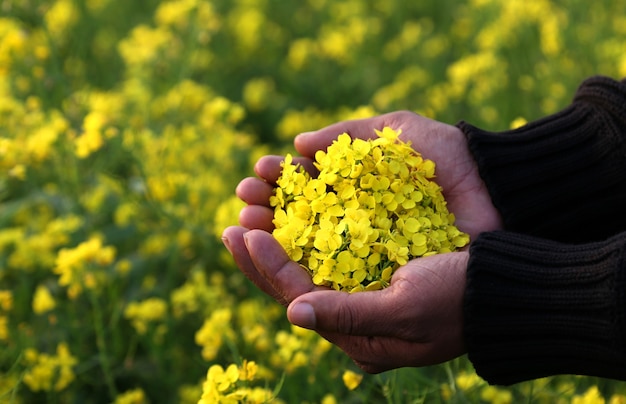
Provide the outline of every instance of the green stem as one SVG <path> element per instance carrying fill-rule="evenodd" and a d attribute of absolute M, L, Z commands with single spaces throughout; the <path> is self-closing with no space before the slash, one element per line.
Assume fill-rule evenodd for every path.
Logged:
<path fill-rule="evenodd" d="M 117 396 L 117 391 L 115 387 L 114 380 L 111 370 L 111 364 L 108 355 L 108 349 L 106 339 L 104 324 L 103 315 L 96 296 L 92 291 L 88 289 L 87 292 L 92 303 L 94 319 L 94 327 L 96 335 L 96 342 L 98 350 L 98 356 L 99 360 L 110 397 L 113 399 Z"/>

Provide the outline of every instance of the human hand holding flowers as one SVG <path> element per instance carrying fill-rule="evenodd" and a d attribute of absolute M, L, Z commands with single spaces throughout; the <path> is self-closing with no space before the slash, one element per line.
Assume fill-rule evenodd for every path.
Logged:
<path fill-rule="evenodd" d="M 469 236 L 454 226 L 455 216 L 449 212 L 439 185 L 432 180 L 435 175 L 435 162 L 424 158 L 407 143 L 398 138 L 401 131 L 386 127 L 375 132 L 378 137 L 374 139 L 353 139 L 346 133 L 341 134 L 326 150 L 316 152 L 314 166 L 320 172 L 313 177 L 300 166 L 292 164 L 292 157 L 289 153 L 282 164 L 282 170 L 274 194 L 270 199 L 270 205 L 275 208 L 273 221 L 275 228 L 272 233 L 293 260 L 303 265 L 312 274 L 314 284 L 350 292 L 378 290 L 387 286 L 395 270 L 413 258 L 454 251 L 469 244 Z"/>
<path fill-rule="evenodd" d="M 256 164 L 255 171 L 260 178 L 246 178 L 237 187 L 237 195 L 249 205 L 240 212 L 241 227 L 232 227 L 224 231 L 224 241 L 241 269 L 254 283 L 285 306 L 289 305 L 288 318 L 295 324 L 314 329 L 339 346 L 367 371 L 376 372 L 396 367 L 426 365 L 451 359 L 463 352 L 461 333 L 462 325 L 461 310 L 467 253 L 450 253 L 414 260 L 397 270 L 388 289 L 368 293 L 358 297 L 314 286 L 309 274 L 287 256 L 280 244 L 269 234 L 273 229 L 274 210 L 269 202 L 281 170 L 282 156 L 265 156 Z M 337 123 L 316 132 L 298 136 L 295 141 L 296 148 L 303 157 L 293 159 L 314 175 L 313 157 L 318 150 L 324 150 L 342 133 L 347 133 L 353 138 L 369 139 L 376 136 L 373 129 L 389 127 L 402 131 L 401 139 L 409 142 L 427 159 L 433 160 L 437 165 L 437 184 L 441 186 L 450 211 L 455 214 L 457 227 L 473 239 L 481 232 L 501 228 L 500 219 L 478 174 L 475 162 L 469 152 L 465 137 L 458 128 L 431 120 L 409 112 L 397 112 L 369 119 Z"/>
<path fill-rule="evenodd" d="M 385 127 L 390 127 L 402 132 L 400 139 L 409 142 L 426 159 L 433 160 L 437 164 L 436 183 L 442 187 L 449 211 L 455 214 L 457 227 L 462 231 L 469 234 L 471 240 L 476 238 L 479 233 L 498 229 L 502 227 L 500 218 L 478 173 L 477 167 L 469 151 L 464 134 L 456 127 L 426 118 L 408 111 L 399 111 L 371 118 L 337 123 L 317 131 L 297 136 L 294 142 L 296 149 L 303 157 L 294 158 L 294 163 L 302 164 L 311 174 L 317 172 L 312 163 L 317 150 L 324 150 L 342 133 L 347 133 L 353 138 L 370 139 L 376 136 L 374 129 L 381 130 Z M 282 156 L 265 156 L 256 163 L 255 170 L 259 178 L 245 178 L 237 188 L 237 195 L 248 204 L 240 213 L 240 225 L 250 229 L 261 229 L 271 232 L 274 228 L 273 222 L 274 212 L 269 203 L 276 181 L 280 175 Z"/>

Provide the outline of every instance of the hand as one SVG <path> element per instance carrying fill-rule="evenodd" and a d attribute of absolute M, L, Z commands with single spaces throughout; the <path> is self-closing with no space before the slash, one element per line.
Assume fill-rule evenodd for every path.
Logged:
<path fill-rule="evenodd" d="M 279 156 L 267 156 L 256 162 L 255 171 L 260 178 L 245 178 L 237 188 L 237 195 L 248 204 L 240 213 L 240 226 L 230 227 L 224 231 L 223 239 L 241 270 L 261 289 L 288 308 L 288 319 L 295 324 L 315 330 L 342 349 L 367 372 L 377 372 L 404 366 L 422 366 L 446 361 L 463 353 L 462 326 L 462 303 L 468 252 L 445 254 L 413 260 L 396 271 L 389 287 L 381 291 L 349 294 L 318 287 L 313 284 L 310 275 L 296 263 L 290 260 L 278 242 L 271 236 L 273 213 L 269 200 L 281 169 Z M 339 123 L 313 133 L 303 134 L 295 139 L 296 150 L 303 156 L 293 160 L 315 174 L 312 158 L 317 150 L 324 149 L 340 134 L 346 132 L 354 138 L 375 138 L 374 130 L 387 126 L 402 130 L 401 139 L 410 142 L 422 155 L 436 163 L 436 181 L 442 188 L 450 211 L 455 214 L 457 227 L 474 239 L 482 232 L 502 228 L 501 221 L 479 176 L 464 135 L 458 128 L 431 120 L 409 112 L 397 112 L 373 118 Z"/>
<path fill-rule="evenodd" d="M 501 220 L 479 175 L 475 161 L 469 151 L 464 134 L 456 127 L 435 121 L 407 111 L 400 111 L 367 119 L 342 122 L 327 127 L 318 131 L 300 135 L 295 140 L 295 147 L 303 157 L 293 160 L 301 164 L 311 172 L 315 172 L 312 162 L 316 151 L 326 149 L 338 135 L 345 132 L 354 138 L 366 139 L 375 137 L 374 129 L 381 129 L 386 126 L 402 130 L 401 139 L 409 142 L 425 158 L 432 160 L 436 163 L 435 180 L 442 188 L 450 211 L 455 214 L 457 227 L 470 235 L 471 240 L 476 238 L 479 233 L 502 228 Z M 258 161 L 254 169 L 260 178 L 245 178 L 237 188 L 237 195 L 249 205 L 241 211 L 239 219 L 241 225 L 247 228 L 272 231 L 273 210 L 269 207 L 269 200 L 276 180 L 280 175 L 282 156 L 265 156 Z"/>
<path fill-rule="evenodd" d="M 240 227 L 230 227 L 224 231 L 224 240 L 240 268 L 263 290 L 288 308 L 287 313 L 289 319 L 293 324 L 314 330 L 348 354 L 362 369 L 370 373 L 376 373 L 399 367 L 432 365 L 452 359 L 465 352 L 462 335 L 462 303 L 465 286 L 465 273 L 468 257 L 468 252 L 450 253 L 416 259 L 396 271 L 388 288 L 378 291 L 349 294 L 314 286 L 309 274 L 295 262 L 290 260 L 280 245 L 269 233 L 259 230 L 250 230 Z"/>

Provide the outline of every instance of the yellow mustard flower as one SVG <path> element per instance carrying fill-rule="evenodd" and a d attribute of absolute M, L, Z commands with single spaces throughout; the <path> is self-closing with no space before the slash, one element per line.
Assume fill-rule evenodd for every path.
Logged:
<path fill-rule="evenodd" d="M 121 41 L 118 45 L 119 52 L 126 63 L 131 67 L 143 66 L 153 62 L 164 49 L 173 43 L 173 37 L 171 32 L 160 27 L 155 29 L 149 27 L 145 25 L 138 25 L 133 29 L 128 37 Z"/>
<path fill-rule="evenodd" d="M 75 153 L 80 158 L 85 158 L 101 148 L 104 144 L 104 139 L 102 133 L 102 129 L 106 122 L 106 118 L 102 114 L 95 112 L 90 112 L 84 119 L 83 128 L 84 126 L 84 133 L 75 139 Z"/>
<path fill-rule="evenodd" d="M 168 309 L 168 303 L 162 299 L 156 297 L 152 297 L 142 301 L 134 301 L 129 303 L 124 312 L 124 316 L 131 321 L 132 326 L 136 330 L 138 334 L 143 335 L 152 327 L 156 327 L 158 333 L 162 333 L 166 331 L 163 327 L 159 328 L 158 324 L 165 319 Z"/>
<path fill-rule="evenodd" d="M 54 309 L 56 305 L 56 303 L 53 297 L 48 288 L 43 285 L 39 285 L 36 289 L 33 297 L 32 308 L 34 313 L 38 314 L 42 314 Z"/>
<path fill-rule="evenodd" d="M 626 395 L 620 394 L 615 394 L 613 395 L 612 395 L 609 401 L 609 404 L 626 404 Z"/>
<path fill-rule="evenodd" d="M 292 155 L 286 155 L 275 192 L 269 200 L 274 209 L 274 236 L 284 248 L 291 259 L 298 262 L 309 270 L 315 284 L 350 292 L 379 289 L 389 285 L 393 271 L 413 258 L 454 251 L 468 244 L 469 236 L 456 228 L 454 215 L 449 212 L 440 186 L 435 183 L 435 162 L 425 159 L 408 144 L 399 139 L 400 132 L 387 127 L 380 131 L 375 131 L 378 137 L 370 140 L 353 139 L 347 134 L 341 134 L 327 150 L 316 152 L 314 163 L 320 174 L 314 178 L 293 162 Z"/>
<path fill-rule="evenodd" d="M 292 325 L 290 331 L 281 330 L 276 333 L 275 342 L 276 349 L 271 353 L 270 362 L 274 367 L 284 369 L 289 374 L 293 373 L 296 369 L 317 364 L 321 359 L 331 348 L 332 344 L 313 331 Z"/>
<path fill-rule="evenodd" d="M 0 315 L 0 341 L 8 341 L 10 332 L 9 329 L 9 321 L 8 317 L 4 315 Z"/>
<path fill-rule="evenodd" d="M 255 380 L 257 366 L 255 362 L 244 360 L 242 365 L 230 364 L 225 368 L 218 364 L 212 365 L 209 369 L 207 373 L 206 379 L 203 384 L 203 392 L 198 404 L 220 403 L 261 403 L 272 402 L 281 403 L 282 401 L 275 398 L 271 390 L 258 387 L 251 387 L 247 384 Z"/>
<path fill-rule="evenodd" d="M 591 386 L 582 394 L 574 396 L 572 400 L 572 404 L 603 404 L 606 402 L 602 394 L 599 390 L 597 386 Z"/>
<path fill-rule="evenodd" d="M 158 25 L 173 26 L 184 30 L 189 24 L 189 18 L 193 13 L 193 11 L 196 7 L 198 1 L 192 0 L 177 0 L 173 1 L 169 1 L 161 3 L 155 12 L 154 17 Z"/>
<path fill-rule="evenodd" d="M 512 121 L 510 125 L 510 129 L 516 129 L 521 127 L 527 124 L 528 121 L 525 118 L 521 117 L 517 117 Z"/>
<path fill-rule="evenodd" d="M 95 268 L 108 266 L 113 262 L 116 252 L 115 248 L 111 246 L 103 246 L 102 241 L 97 235 L 73 248 L 64 248 L 59 251 L 56 261 L 56 265 L 53 272 L 59 276 L 58 284 L 62 286 L 68 287 L 68 295 L 72 298 L 76 298 L 82 291 L 84 287 L 92 289 L 96 286 L 94 275 L 90 270 Z"/>
<path fill-rule="evenodd" d="M 22 164 L 17 164 L 10 169 L 8 173 L 9 177 L 12 177 L 20 180 L 24 180 L 26 176 L 26 167 Z"/>
<path fill-rule="evenodd" d="M 513 396 L 510 390 L 506 389 L 499 388 L 494 386 L 485 386 L 481 391 L 480 395 L 483 400 L 492 404 L 509 404 L 513 402 Z"/>
<path fill-rule="evenodd" d="M 144 391 L 140 387 L 135 389 L 129 390 L 117 396 L 113 402 L 113 404 L 147 404 L 149 401 Z"/>
<path fill-rule="evenodd" d="M 357 388 L 360 384 L 363 378 L 363 375 L 350 370 L 347 370 L 343 373 L 342 378 L 344 384 L 349 390 L 353 390 Z"/>
<path fill-rule="evenodd" d="M 34 349 L 27 349 L 24 354 L 24 358 L 28 366 L 28 370 L 24 373 L 23 382 L 33 391 L 61 391 L 71 384 L 75 377 L 73 370 L 78 361 L 70 352 L 66 343 L 61 343 L 57 346 L 56 355 L 41 353 Z"/>
<path fill-rule="evenodd" d="M 218 352 L 225 340 L 232 340 L 234 336 L 234 332 L 231 325 L 232 311 L 227 308 L 223 308 L 212 311 L 214 312 L 205 320 L 201 328 L 195 333 L 195 342 L 202 347 L 202 357 L 206 360 L 212 360 L 216 357 Z"/>
<path fill-rule="evenodd" d="M 13 302 L 14 300 L 13 296 L 13 292 L 9 290 L 0 290 L 0 310 L 7 312 L 11 310 L 13 306 Z"/>
<path fill-rule="evenodd" d="M 326 394 L 322 399 L 321 404 L 337 404 L 337 399 L 331 394 Z"/>
<path fill-rule="evenodd" d="M 47 28 L 53 38 L 58 40 L 62 40 L 72 27 L 78 20 L 80 16 L 80 12 L 73 2 L 69 0 L 57 0 L 47 12 L 44 17 Z"/>

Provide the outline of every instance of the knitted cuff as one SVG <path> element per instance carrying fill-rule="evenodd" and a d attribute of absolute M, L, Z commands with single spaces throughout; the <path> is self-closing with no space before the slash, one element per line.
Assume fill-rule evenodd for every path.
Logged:
<path fill-rule="evenodd" d="M 490 383 L 505 385 L 557 374 L 574 374 L 604 377 L 626 380 L 626 345 L 624 323 L 626 280 L 624 264 L 624 252 L 626 248 L 626 233 L 603 242 L 580 245 L 568 245 L 507 232 L 482 233 L 471 246 L 464 306 L 464 327 L 465 341 L 469 356 L 478 374 Z"/>
<path fill-rule="evenodd" d="M 469 147 L 478 165 L 479 172 L 489 191 L 494 205 L 502 215 L 505 229 L 566 242 L 585 242 L 602 240 L 626 229 L 626 214 L 615 215 L 626 205 L 626 135 L 626 83 L 603 77 L 592 77 L 581 84 L 571 105 L 560 112 L 517 129 L 498 133 L 485 131 L 461 121 L 457 126 L 467 135 Z"/>

